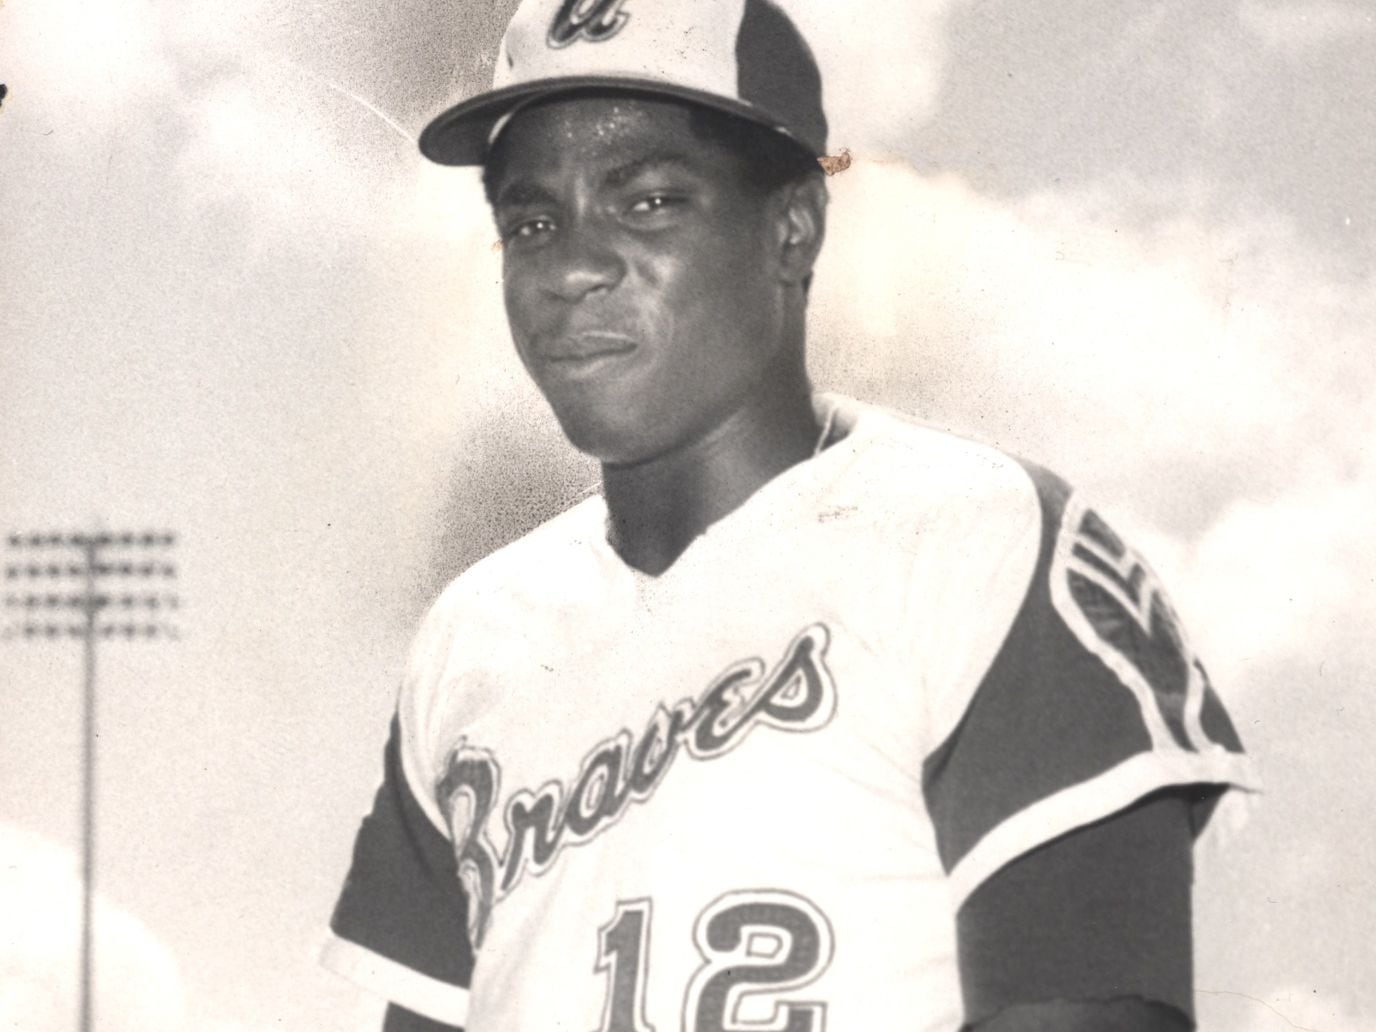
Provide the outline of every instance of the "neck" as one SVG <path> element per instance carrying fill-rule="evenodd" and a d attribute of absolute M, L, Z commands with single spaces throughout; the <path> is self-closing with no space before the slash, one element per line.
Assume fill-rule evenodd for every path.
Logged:
<path fill-rule="evenodd" d="M 700 438 L 663 455 L 631 466 L 603 466 L 603 487 L 609 515 L 609 539 L 626 563 L 653 576 L 664 572 L 708 526 L 735 510 L 769 480 L 815 453 L 819 429 L 812 408 L 810 388 L 803 369 L 791 369 L 781 378 L 773 371 L 766 376 L 769 389 L 757 392 Z"/>

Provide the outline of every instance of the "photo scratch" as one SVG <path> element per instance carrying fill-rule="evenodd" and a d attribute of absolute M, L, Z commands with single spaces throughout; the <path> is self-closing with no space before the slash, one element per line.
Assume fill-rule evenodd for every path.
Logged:
<path fill-rule="evenodd" d="M 384 112 L 364 98 L 350 91 L 332 80 L 325 80 L 325 84 L 330 88 L 356 102 L 381 120 L 405 140 L 414 143 L 414 136 Z"/>

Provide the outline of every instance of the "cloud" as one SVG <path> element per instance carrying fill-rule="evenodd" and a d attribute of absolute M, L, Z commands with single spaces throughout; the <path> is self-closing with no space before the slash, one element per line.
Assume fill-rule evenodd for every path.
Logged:
<path fill-rule="evenodd" d="M 1266 3 L 1261 0 L 1246 0 L 1238 7 L 1241 23 L 1270 49 L 1294 52 L 1338 42 L 1348 42 L 1355 36 L 1376 34 L 1376 15 L 1368 8 L 1354 4 L 1334 2 L 1296 2 Z"/>
<path fill-rule="evenodd" d="M 81 916 L 81 889 L 77 856 L 70 850 L 25 829 L 0 822 L 0 959 L 0 1032 L 68 1032 L 75 1027 L 79 996 L 77 979 Z M 263 1032 L 281 1025 L 256 1024 L 210 1010 L 190 993 L 172 951 L 137 916 L 97 893 L 94 914 L 95 1026 L 103 1032 L 184 1032 L 189 1028 L 213 1032 Z M 380 1009 L 372 1000 L 360 999 L 352 1008 L 359 1029 L 376 1029 Z"/>
<path fill-rule="evenodd" d="M 110 0 L 97 4 L 84 4 L 76 0 L 53 0 L 40 4 L 14 4 L 5 13 L 8 35 L 18 54 L 43 55 L 41 60 L 20 61 L 12 84 L 16 100 L 31 91 L 59 110 L 78 106 L 66 124 L 84 123 L 106 124 L 128 106 L 169 88 L 175 74 L 162 49 L 155 11 L 149 0 Z"/>
<path fill-rule="evenodd" d="M 1376 432 L 1376 377 L 1365 342 L 1376 317 L 1376 279 L 1342 279 L 1300 242 L 1283 219 L 1263 213 L 1225 223 L 1204 218 L 1207 196 L 1177 195 L 1170 216 L 1124 219 L 1124 212 L 1151 209 L 1147 185 L 1119 181 L 1084 191 L 1045 192 L 1014 203 L 977 194 L 957 179 L 924 179 L 899 166 L 861 160 L 834 182 L 831 236 L 817 282 L 811 333 L 821 382 L 923 413 L 929 419 L 1051 465 L 1090 492 L 1158 567 L 1221 681 L 1240 667 L 1330 648 L 1343 655 L 1358 647 L 1376 571 L 1364 524 L 1376 501 L 1376 463 L 1367 449 Z"/>
<path fill-rule="evenodd" d="M 52 0 L 39 4 L 12 5 L 5 13 L 4 49 L 13 53 L 8 110 L 34 120 L 35 148 L 77 151 L 83 162 L 53 162 L 50 171 L 83 197 L 100 196 L 103 204 L 135 213 L 150 203 L 163 215 L 172 208 L 191 226 L 213 226 L 221 241 L 298 236 L 301 222 L 358 230 L 374 225 L 377 203 L 397 171 L 388 158 L 415 155 L 412 136 L 362 94 L 316 69 L 309 53 L 292 56 L 292 40 L 277 39 L 260 3 L 156 5 L 147 0 L 112 0 L 91 6 L 74 0 Z M 28 160 L 43 160 L 38 149 Z"/>
<path fill-rule="evenodd" d="M 0 1029 L 23 1029 L 27 1032 L 65 1032 L 73 1027 L 78 996 L 76 981 L 82 891 L 73 854 L 37 835 L 12 826 L 0 825 L 0 913 L 6 915 L 0 933 Z M 177 965 L 170 952 L 140 920 L 110 901 L 97 897 L 94 915 L 95 1012 L 102 1032 L 181 1032 L 186 1026 L 186 1000 Z"/>
<path fill-rule="evenodd" d="M 832 150 L 844 147 L 870 154 L 900 153 L 909 145 L 921 124 L 935 112 L 948 54 L 948 42 L 944 27 L 945 18 L 961 0 L 876 0 L 864 6 L 864 23 L 883 30 L 856 32 L 856 9 L 841 3 L 792 3 L 788 10 L 812 48 L 822 71 Z"/>
<path fill-rule="evenodd" d="M 261 64 L 240 66 L 201 90 L 182 98 L 181 109 L 190 129 L 172 167 L 182 203 L 231 224 L 230 213 L 237 217 L 231 232 L 241 229 L 261 233 L 295 232 L 302 223 L 328 224 L 340 229 L 372 221 L 369 198 L 381 184 L 381 168 L 349 167 L 348 152 L 330 137 L 335 124 L 321 108 L 332 106 L 336 98 L 325 86 L 305 74 L 292 74 L 292 66 Z"/>
<path fill-rule="evenodd" d="M 1376 475 L 1368 468 L 1350 478 L 1329 477 L 1320 472 L 1301 478 L 1287 494 L 1267 502 L 1243 498 L 1229 506 L 1195 546 L 1188 575 L 1195 587 L 1192 600 L 1220 660 L 1235 668 L 1294 656 L 1341 657 L 1357 651 L 1370 627 L 1371 605 L 1367 600 L 1376 582 L 1376 564 L 1370 556 L 1370 517 L 1376 502 Z"/>

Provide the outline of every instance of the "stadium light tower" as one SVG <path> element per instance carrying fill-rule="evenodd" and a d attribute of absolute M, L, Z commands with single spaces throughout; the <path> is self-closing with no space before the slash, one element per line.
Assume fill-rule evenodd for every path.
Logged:
<path fill-rule="evenodd" d="M 80 951 L 80 999 L 79 1032 L 91 1032 L 93 1025 L 93 895 L 95 855 L 96 683 L 98 641 L 123 639 L 129 641 L 179 637 L 173 621 L 180 604 L 175 591 L 176 568 L 170 558 L 176 535 L 167 531 L 48 533 L 9 534 L 9 554 L 4 570 L 6 622 L 0 635 L 6 642 L 80 638 L 83 644 L 82 874 L 82 921 Z"/>

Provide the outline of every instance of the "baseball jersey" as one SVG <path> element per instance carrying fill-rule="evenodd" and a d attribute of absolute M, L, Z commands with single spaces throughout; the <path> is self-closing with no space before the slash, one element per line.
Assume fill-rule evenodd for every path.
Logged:
<path fill-rule="evenodd" d="M 403 684 L 382 789 L 360 833 L 324 960 L 329 966 L 406 1008 L 472 1032 L 726 1032 L 732 1030 L 958 1029 L 962 1020 L 955 937 L 955 910 L 980 883 L 1018 856 L 1169 785 L 1255 786 L 1237 736 L 1155 576 L 1099 514 L 1055 476 L 991 449 L 846 400 L 835 400 L 846 436 L 810 460 L 786 470 L 699 537 L 665 573 L 651 578 L 626 565 L 606 542 L 604 501 L 595 495 L 464 572 L 440 597 L 421 627 Z"/>

